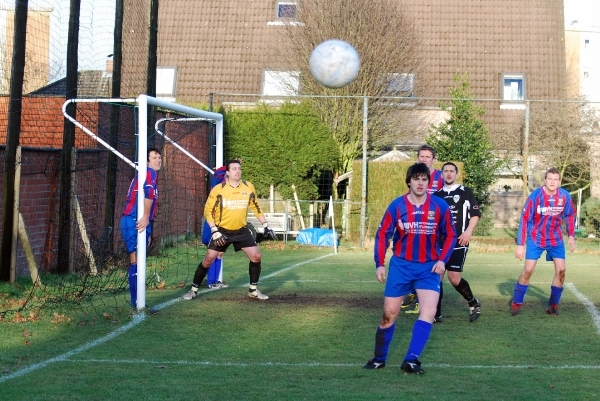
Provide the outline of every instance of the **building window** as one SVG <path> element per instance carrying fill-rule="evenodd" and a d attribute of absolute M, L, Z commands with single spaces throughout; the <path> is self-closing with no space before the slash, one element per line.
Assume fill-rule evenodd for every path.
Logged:
<path fill-rule="evenodd" d="M 291 25 L 294 26 L 303 26 L 303 24 L 298 21 L 298 14 L 299 2 L 296 0 L 283 0 L 277 1 L 275 3 L 274 21 L 268 21 L 266 25 L 273 26 Z"/>
<path fill-rule="evenodd" d="M 276 19 L 293 19 L 297 18 L 297 13 L 298 3 L 291 1 L 276 1 Z"/>
<path fill-rule="evenodd" d="M 501 76 L 500 86 L 501 90 L 500 94 L 502 102 L 500 106 L 501 109 L 525 109 L 525 100 L 527 99 L 526 82 L 525 74 L 519 73 L 503 73 Z"/>
<path fill-rule="evenodd" d="M 263 75 L 262 96 L 294 96 L 298 94 L 299 90 L 299 71 L 264 71 Z"/>
<path fill-rule="evenodd" d="M 177 67 L 173 66 L 157 66 L 156 85 L 156 95 L 157 97 L 173 99 L 176 97 L 177 75 Z"/>
<path fill-rule="evenodd" d="M 414 91 L 414 74 L 402 73 L 392 73 L 387 75 L 385 79 L 385 95 L 390 96 L 394 96 L 411 97 L 415 96 Z"/>
<path fill-rule="evenodd" d="M 503 73 L 501 79 L 501 99 L 504 101 L 511 101 L 524 102 L 526 99 L 526 81 L 525 74 L 513 74 Z"/>

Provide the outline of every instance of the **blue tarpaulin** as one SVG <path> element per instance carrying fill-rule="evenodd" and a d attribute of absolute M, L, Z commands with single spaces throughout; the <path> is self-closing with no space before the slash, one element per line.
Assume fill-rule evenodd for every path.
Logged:
<path fill-rule="evenodd" d="M 311 228 L 309 229 L 301 230 L 296 237 L 296 241 L 303 244 L 308 244 L 320 246 L 337 246 L 337 240 L 334 236 L 333 230 L 318 228 Z"/>

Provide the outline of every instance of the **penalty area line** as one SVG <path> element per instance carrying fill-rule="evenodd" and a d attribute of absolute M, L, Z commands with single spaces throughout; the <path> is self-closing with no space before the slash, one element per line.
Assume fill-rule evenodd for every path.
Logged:
<path fill-rule="evenodd" d="M 295 264 L 279 270 L 268 275 L 263 278 L 267 279 L 275 276 L 305 264 L 311 263 L 332 256 L 336 254 L 332 253 L 328 254 L 312 259 L 301 262 Z"/>
<path fill-rule="evenodd" d="M 32 365 L 17 371 L 13 373 L 0 376 L 0 384 L 8 380 L 19 377 L 49 365 L 53 363 L 66 361 L 71 357 L 85 351 L 102 344 L 128 331 L 144 321 L 146 317 L 146 313 L 138 313 L 133 315 L 132 321 L 125 325 L 98 339 L 87 343 L 79 347 L 58 356 Z M 292 265 L 277 271 L 265 277 L 268 278 L 302 265 L 322 259 L 335 254 L 328 254 Z M 178 297 L 157 305 L 153 308 L 162 309 L 180 301 L 182 297 Z M 208 289 L 201 292 L 210 292 Z"/>

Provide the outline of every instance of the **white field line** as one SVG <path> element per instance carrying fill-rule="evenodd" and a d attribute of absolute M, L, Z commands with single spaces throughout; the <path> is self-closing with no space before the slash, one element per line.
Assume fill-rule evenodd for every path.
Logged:
<path fill-rule="evenodd" d="M 589 300 L 571 283 L 568 283 L 564 285 L 583 303 L 591 317 L 600 334 L 600 314 L 598 310 L 593 303 Z"/>
<path fill-rule="evenodd" d="M 30 366 L 10 374 L 6 375 L 0 377 L 0 383 L 24 375 L 33 371 L 44 367 L 52 363 L 64 361 L 68 358 L 99 345 L 116 337 L 141 323 L 145 319 L 146 315 L 142 313 L 134 315 L 131 322 L 123 326 L 101 338 L 88 343 L 82 346 L 67 352 L 61 355 L 36 364 Z"/>
<path fill-rule="evenodd" d="M 321 363 L 317 362 L 297 363 L 265 362 L 221 362 L 199 361 L 158 361 L 142 359 L 68 359 L 63 362 L 86 363 L 133 364 L 149 364 L 158 367 L 167 367 L 171 365 L 205 366 L 226 367 L 238 367 L 242 368 L 249 367 L 342 367 L 358 368 L 363 366 L 363 364 L 349 363 Z M 550 370 L 571 369 L 600 369 L 600 365 L 499 365 L 465 365 L 443 364 L 428 363 L 427 367 L 450 369 L 536 369 Z M 400 367 L 400 365 L 392 365 L 388 364 L 387 367 Z"/>
<path fill-rule="evenodd" d="M 309 260 L 301 262 L 298 263 L 282 269 L 268 275 L 263 278 L 266 279 L 275 276 L 292 269 L 305 264 L 310 263 L 335 255 L 336 254 L 328 254 Z"/>
<path fill-rule="evenodd" d="M 71 357 L 108 341 L 128 331 L 139 324 L 144 321 L 146 317 L 146 313 L 137 313 L 132 318 L 131 322 L 98 339 L 87 343 L 82 346 L 50 359 L 38 363 L 22 369 L 10 374 L 0 376 L 0 384 L 11 379 L 22 376 L 36 370 L 47 366 L 52 363 L 65 361 Z M 289 270 L 302 265 L 316 261 L 335 254 L 331 253 L 314 259 L 307 260 L 285 268 L 266 276 L 268 278 Z M 155 306 L 159 310 L 180 301 L 181 296 Z M 199 292 L 200 293 L 208 292 L 212 290 L 207 289 Z"/>

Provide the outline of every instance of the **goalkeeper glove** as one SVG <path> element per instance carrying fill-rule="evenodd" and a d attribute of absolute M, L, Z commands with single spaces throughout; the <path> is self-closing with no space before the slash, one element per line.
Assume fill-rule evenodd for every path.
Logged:
<path fill-rule="evenodd" d="M 263 223 L 264 231 L 264 235 L 267 239 L 274 240 L 277 238 L 275 232 L 270 228 L 269 228 L 267 222 Z"/>
<path fill-rule="evenodd" d="M 211 238 L 212 242 L 217 246 L 221 247 L 226 245 L 226 243 L 227 237 L 218 231 L 218 227 L 214 226 L 212 227 L 211 228 L 211 234 L 212 232 Z"/>

